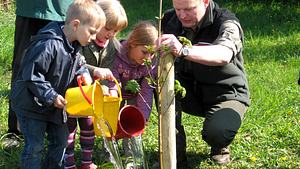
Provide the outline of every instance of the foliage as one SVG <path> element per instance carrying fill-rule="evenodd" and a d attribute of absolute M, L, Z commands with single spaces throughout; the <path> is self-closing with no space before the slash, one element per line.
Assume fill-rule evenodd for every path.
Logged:
<path fill-rule="evenodd" d="M 154 54 L 156 51 L 154 46 L 152 45 L 147 45 L 145 46 L 147 50 L 150 54 Z M 145 64 L 149 66 L 152 64 Z"/>
<path fill-rule="evenodd" d="M 170 49 L 167 45 L 163 44 L 160 46 L 161 51 L 165 53 L 169 53 L 170 51 Z"/>
<path fill-rule="evenodd" d="M 159 12 L 159 2 L 157 1 L 150 1 L 148 0 L 142 1 L 143 3 L 139 0 L 122 0 L 124 1 L 120 1 L 123 5 L 126 11 L 127 15 L 129 19 L 129 24 L 127 28 L 124 31 L 120 32 L 119 37 L 125 38 L 132 28 L 134 24 L 141 20 L 150 20 L 156 23 L 156 21 L 155 17 L 158 16 Z M 171 8 L 172 6 L 172 1 L 170 0 L 164 0 L 163 3 L 163 11 L 164 11 Z M 138 14 L 136 13 L 139 12 Z"/>
<path fill-rule="evenodd" d="M 126 85 L 125 88 L 125 90 L 130 91 L 130 92 L 135 94 L 139 93 L 141 89 L 139 83 L 135 80 L 129 80 Z"/>
<path fill-rule="evenodd" d="M 180 82 L 177 80 L 175 80 L 175 85 L 174 88 L 176 97 L 177 96 L 181 96 L 179 97 L 184 98 L 186 95 L 186 89 L 185 88 L 181 86 Z"/>
<path fill-rule="evenodd" d="M 248 2 L 257 3 L 269 4 L 276 3 L 280 3 L 290 5 L 299 5 L 299 1 L 297 0 L 248 0 Z M 217 2 L 223 3 L 228 2 L 245 2 L 242 0 L 214 0 Z"/>
<path fill-rule="evenodd" d="M 181 36 L 178 37 L 178 38 L 180 42 L 181 42 L 183 46 L 186 46 L 191 47 L 192 45 L 191 41 L 185 37 Z"/>
<path fill-rule="evenodd" d="M 6 70 L 11 68 L 12 59 L 13 53 L 13 48 L 14 28 L 14 23 L 15 19 L 14 14 L 14 6 L 9 6 L 9 11 L 0 10 L 0 55 L 0 70 L 1 68 Z"/>

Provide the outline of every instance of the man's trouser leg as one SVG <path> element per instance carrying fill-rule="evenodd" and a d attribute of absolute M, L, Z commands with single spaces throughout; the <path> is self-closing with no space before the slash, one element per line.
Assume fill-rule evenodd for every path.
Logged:
<path fill-rule="evenodd" d="M 242 103 L 238 101 L 232 100 L 228 101 L 225 101 L 215 105 L 211 106 L 211 108 L 207 111 L 204 123 L 203 124 L 202 136 L 205 141 L 211 146 L 213 147 L 220 148 L 227 147 L 233 140 L 241 125 L 242 120 L 246 111 L 247 106 L 246 106 Z"/>
<path fill-rule="evenodd" d="M 178 112 L 176 112 L 176 146 L 177 164 L 177 168 L 185 168 L 187 165 L 186 146 L 186 137 L 184 129 L 184 127 L 181 123 L 181 119 L 182 113 L 181 111 Z"/>

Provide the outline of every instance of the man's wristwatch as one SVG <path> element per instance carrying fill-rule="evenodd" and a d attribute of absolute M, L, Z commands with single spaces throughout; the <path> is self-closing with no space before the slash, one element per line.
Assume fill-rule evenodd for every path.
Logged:
<path fill-rule="evenodd" d="M 183 58 L 189 55 L 190 51 L 188 45 L 187 47 L 186 45 L 182 47 L 181 56 Z"/>

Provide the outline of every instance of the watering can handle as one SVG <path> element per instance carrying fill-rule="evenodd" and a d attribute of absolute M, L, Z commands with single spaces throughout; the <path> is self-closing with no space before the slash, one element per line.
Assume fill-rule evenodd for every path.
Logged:
<path fill-rule="evenodd" d="M 80 76 L 77 77 L 77 82 L 81 92 L 83 96 L 90 105 L 94 104 L 93 103 L 91 99 L 87 96 L 82 87 L 82 80 Z M 122 100 L 122 95 L 120 86 L 117 80 L 113 77 L 113 81 L 116 83 L 118 90 L 119 96 Z"/>
<path fill-rule="evenodd" d="M 119 96 L 121 99 L 122 101 L 122 97 L 121 88 L 116 78 L 113 76 L 112 78 L 112 82 L 113 80 L 114 82 L 117 86 Z M 97 80 L 96 78 L 95 80 Z"/>
<path fill-rule="evenodd" d="M 118 82 L 114 76 L 113 79 L 113 80 L 117 86 L 118 90 L 118 93 L 121 100 L 122 98 L 121 88 Z"/>
<path fill-rule="evenodd" d="M 83 96 L 90 105 L 92 105 L 92 100 L 87 96 L 82 87 L 82 81 L 81 76 L 77 76 L 77 82 L 80 90 Z"/>

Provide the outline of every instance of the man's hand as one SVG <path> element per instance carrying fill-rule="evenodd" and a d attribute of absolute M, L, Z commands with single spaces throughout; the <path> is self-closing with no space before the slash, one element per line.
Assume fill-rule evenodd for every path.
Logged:
<path fill-rule="evenodd" d="M 176 37 L 172 34 L 163 34 L 160 39 L 161 45 L 165 45 L 165 46 L 169 47 L 170 51 L 171 52 L 173 56 L 178 57 L 181 55 L 181 50 L 183 45 L 182 45 Z"/>
<path fill-rule="evenodd" d="M 65 105 L 66 107 L 67 102 L 64 98 L 63 96 L 59 95 L 58 94 L 54 101 L 54 106 L 58 108 L 62 108 L 60 109 L 64 108 Z"/>

